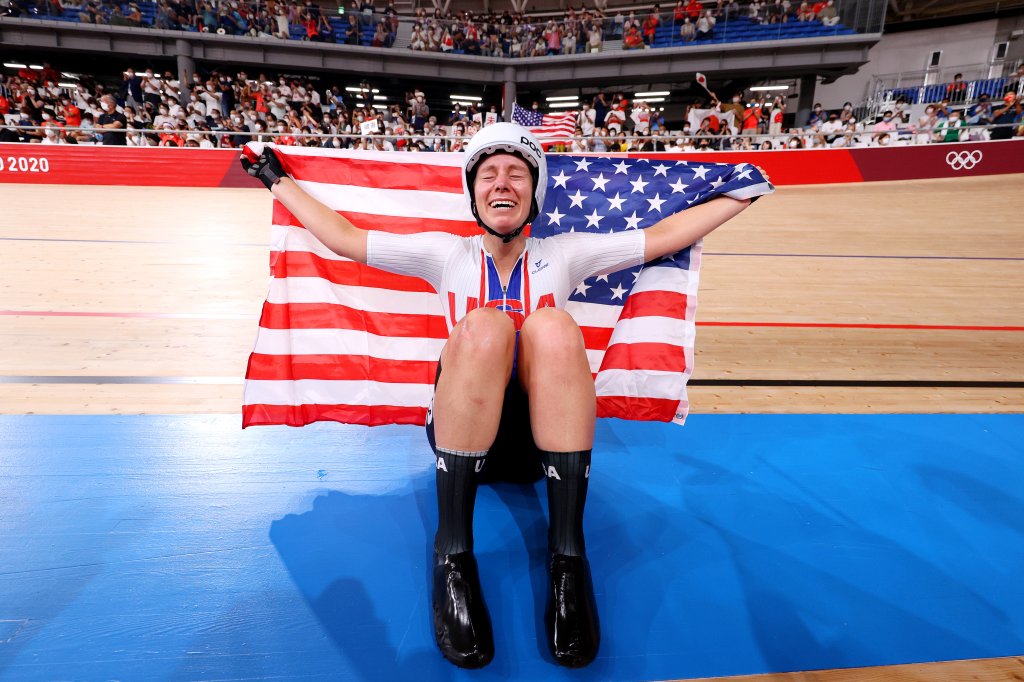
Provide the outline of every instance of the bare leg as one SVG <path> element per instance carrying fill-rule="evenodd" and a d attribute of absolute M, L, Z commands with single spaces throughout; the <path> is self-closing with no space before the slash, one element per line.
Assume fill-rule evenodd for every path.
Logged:
<path fill-rule="evenodd" d="M 533 313 L 527 318 L 521 330 L 518 374 L 520 382 L 529 396 L 531 423 L 535 442 L 541 450 L 560 452 L 587 450 L 592 448 L 596 410 L 595 386 L 587 358 L 581 331 L 569 314 L 561 310 L 546 307 Z"/>
<path fill-rule="evenodd" d="M 505 389 L 511 373 L 515 336 L 512 321 L 503 312 L 486 308 L 472 311 L 455 327 L 442 353 L 442 368 L 433 403 L 433 424 L 437 457 L 436 474 L 438 509 L 438 530 L 435 536 L 432 590 L 432 604 L 435 638 L 442 654 L 459 667 L 476 668 L 486 665 L 493 657 L 494 649 L 492 628 L 480 585 L 472 549 L 473 513 L 477 486 L 485 466 L 487 453 L 497 434 Z"/>
<path fill-rule="evenodd" d="M 583 517 L 589 479 L 596 407 L 595 389 L 580 330 L 568 314 L 557 309 L 543 309 L 532 314 L 524 323 L 520 337 L 520 379 L 529 397 L 533 436 L 543 458 L 549 507 L 549 586 L 545 616 L 551 651 L 560 665 L 581 668 L 593 661 L 599 648 L 600 634 L 591 575 L 585 552 Z"/>
<path fill-rule="evenodd" d="M 436 443 L 438 447 L 453 450 L 476 452 L 487 450 L 493 443 L 499 424 L 505 388 L 511 375 L 515 335 L 512 322 L 504 313 L 492 308 L 481 308 L 470 312 L 456 325 L 442 353 L 442 373 L 435 391 L 433 413 Z"/>

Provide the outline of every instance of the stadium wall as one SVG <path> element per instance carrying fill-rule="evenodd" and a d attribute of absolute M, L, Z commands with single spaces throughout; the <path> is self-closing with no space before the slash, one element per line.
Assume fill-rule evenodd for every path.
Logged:
<path fill-rule="evenodd" d="M 996 42 L 1007 40 L 1009 35 L 1001 35 L 1000 21 L 994 19 L 946 27 L 885 34 L 869 51 L 868 62 L 856 73 L 840 77 L 834 83 L 817 85 L 814 100 L 821 102 L 825 109 L 840 109 L 845 101 L 860 103 L 868 94 L 868 86 L 875 75 L 925 71 L 930 54 L 938 49 L 942 51 L 940 69 L 981 64 L 989 62 Z"/>
<path fill-rule="evenodd" d="M 713 163 L 753 163 L 765 168 L 776 185 L 800 185 L 901 180 L 1024 173 L 1024 141 L 1009 140 L 896 147 L 774 151 L 635 154 L 622 155 L 636 158 Z M 258 182 L 244 173 L 237 161 L 239 151 L 219 149 L 150 148 L 29 145 L 0 143 L 0 184 L 55 184 L 200 187 L 261 187 Z"/>

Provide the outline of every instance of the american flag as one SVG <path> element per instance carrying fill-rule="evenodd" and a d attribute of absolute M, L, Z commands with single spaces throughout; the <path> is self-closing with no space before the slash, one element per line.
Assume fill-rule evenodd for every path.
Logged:
<path fill-rule="evenodd" d="M 326 249 L 275 199 L 273 213 L 270 287 L 246 375 L 242 426 L 270 424 L 301 425 L 323 420 L 372 425 L 396 423 L 423 425 L 447 328 L 437 293 L 422 280 L 385 273 L 345 259 Z M 597 388 L 599 416 L 682 422 L 687 415 L 686 381 L 693 367 L 694 322 L 700 255 L 700 244 L 645 266 L 585 281 L 577 288 L 567 306 L 583 332 Z M 549 156 L 549 188 L 541 214 L 530 229 L 536 238 L 564 232 L 605 232 L 646 228 L 666 216 L 719 195 L 750 199 L 773 190 L 753 166 L 593 157 Z M 304 189 L 360 227 L 399 233 L 441 230 L 464 236 L 480 233 L 462 194 L 460 153 L 415 154 L 276 147 L 284 168 Z"/>
<path fill-rule="evenodd" d="M 513 103 L 512 121 L 529 129 L 543 143 L 547 143 L 571 140 L 575 133 L 577 112 L 573 111 L 554 114 L 545 114 L 521 107 L 517 103 Z"/>

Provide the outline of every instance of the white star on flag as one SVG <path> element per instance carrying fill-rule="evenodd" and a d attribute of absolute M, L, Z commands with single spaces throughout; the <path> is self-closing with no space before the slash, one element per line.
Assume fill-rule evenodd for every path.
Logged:
<path fill-rule="evenodd" d="M 565 174 L 563 169 L 558 175 L 551 178 L 555 183 L 555 188 L 560 187 L 567 188 L 566 183 L 571 176 Z"/>
<path fill-rule="evenodd" d="M 601 173 L 595 178 L 590 178 L 594 185 L 594 192 L 599 190 L 604 191 L 605 187 L 609 181 L 609 179 L 604 178 L 603 173 Z"/>
<path fill-rule="evenodd" d="M 585 296 L 587 291 L 590 287 L 590 285 L 586 285 L 585 281 L 579 284 L 575 289 L 575 293 Z"/>
<path fill-rule="evenodd" d="M 706 180 L 706 174 L 710 169 L 702 165 L 695 168 L 694 171 L 695 177 Z"/>
<path fill-rule="evenodd" d="M 626 174 L 629 168 L 629 167 L 625 160 L 621 160 L 620 163 L 615 165 L 615 174 Z"/>
<path fill-rule="evenodd" d="M 641 219 L 637 215 L 635 210 L 631 216 L 625 218 L 627 225 L 626 229 L 638 229 Z"/>
<path fill-rule="evenodd" d="M 585 172 L 589 171 L 590 162 L 584 158 L 577 161 L 575 161 L 576 165 L 576 170 Z"/>
<path fill-rule="evenodd" d="M 752 170 L 751 168 L 747 168 L 735 176 L 737 180 L 744 179 L 750 179 L 751 174 Z"/>
<path fill-rule="evenodd" d="M 649 212 L 657 210 L 660 214 L 661 210 L 661 205 L 667 201 L 660 199 L 660 195 L 656 193 L 654 199 L 646 199 L 650 205 Z"/>
<path fill-rule="evenodd" d="M 617 284 L 616 287 L 611 289 L 612 299 L 621 299 L 628 290 L 622 287 L 621 284 Z"/>
<path fill-rule="evenodd" d="M 595 281 L 608 283 L 609 282 L 609 278 L 608 274 L 603 274 L 605 275 L 600 275 L 595 278 Z"/>
<path fill-rule="evenodd" d="M 673 189 L 673 194 L 677 193 L 684 192 L 687 186 L 686 184 L 682 183 L 681 179 L 677 178 L 676 182 L 669 185 Z"/>
<path fill-rule="evenodd" d="M 630 183 L 633 187 L 632 193 L 644 193 L 644 188 L 648 183 L 643 180 L 642 175 L 635 180 L 631 180 Z"/>
<path fill-rule="evenodd" d="M 711 187 L 715 189 L 719 187 L 724 184 L 724 183 L 723 179 L 717 178 L 710 182 Z"/>
<path fill-rule="evenodd" d="M 614 198 L 608 198 L 609 204 L 610 202 L 609 210 L 615 209 L 621 211 L 622 204 L 626 201 L 626 198 L 620 197 L 620 194 L 617 192 Z"/>
<path fill-rule="evenodd" d="M 583 196 L 579 190 L 577 190 L 575 195 L 566 195 L 571 200 L 571 204 L 570 208 L 575 207 L 582 208 L 582 203 L 586 197 Z"/>
<path fill-rule="evenodd" d="M 596 207 L 591 215 L 586 216 L 588 223 L 587 227 L 599 227 L 600 220 L 604 217 L 597 214 Z"/>
<path fill-rule="evenodd" d="M 655 176 L 660 175 L 664 175 L 662 176 L 668 177 L 667 172 L 670 167 L 664 164 L 660 164 L 656 166 L 654 166 Z"/>
<path fill-rule="evenodd" d="M 565 214 L 561 214 L 556 208 L 551 212 L 546 214 L 550 222 L 560 226 L 560 221 L 562 217 L 565 217 Z"/>

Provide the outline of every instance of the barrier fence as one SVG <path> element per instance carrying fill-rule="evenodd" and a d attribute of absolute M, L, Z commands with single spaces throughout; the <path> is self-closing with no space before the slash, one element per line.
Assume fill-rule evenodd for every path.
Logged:
<path fill-rule="evenodd" d="M 863 148 L 877 143 L 877 138 L 886 134 L 894 146 L 932 144 L 949 141 L 948 136 L 955 133 L 962 142 L 970 141 L 977 142 L 1012 137 L 1024 123 L 1017 122 L 1009 124 L 964 125 L 953 128 L 920 129 L 908 126 L 888 131 L 863 130 L 828 133 L 806 129 L 795 132 L 772 134 L 749 134 L 705 135 L 698 132 L 685 135 L 678 131 L 669 131 L 659 136 L 641 136 L 633 135 L 601 137 L 607 150 L 589 149 L 585 151 L 611 151 L 611 147 L 624 140 L 631 143 L 657 142 L 674 146 L 679 140 L 690 139 L 697 148 L 706 140 L 715 151 L 756 150 L 765 142 L 771 142 L 773 150 L 785 148 L 791 140 L 797 139 L 804 148 L 832 147 L 837 138 L 846 138 L 850 141 L 849 148 Z M 332 148 L 336 139 L 343 148 L 372 149 L 375 139 L 428 151 L 456 151 L 470 136 L 407 134 L 298 133 L 271 134 L 229 130 L 201 131 L 190 129 L 170 129 L 158 130 L 131 128 L 109 132 L 86 127 L 51 126 L 6 126 L 21 133 L 32 133 L 37 141 L 44 139 L 48 131 L 55 131 L 55 135 L 79 132 L 100 137 L 105 134 L 127 138 L 127 146 L 141 148 L 159 146 L 175 136 L 183 141 L 208 142 L 215 148 L 239 148 L 243 140 L 270 143 L 284 143 L 292 146 L 317 146 Z M 564 136 L 544 140 L 545 146 L 568 145 L 575 140 L 593 142 L 597 137 Z M 101 141 L 78 141 L 73 144 L 87 146 L 104 146 Z M 297 141 L 320 141 L 317 145 L 301 144 Z"/>
<path fill-rule="evenodd" d="M 1019 140 L 1008 140 L 895 147 L 679 153 L 675 152 L 610 154 L 616 156 L 702 163 L 754 163 L 765 169 L 776 185 L 807 185 L 831 183 L 882 181 L 1024 173 L 1024 149 Z M 153 147 L 148 148 L 0 143 L 0 183 L 198 187 L 263 187 L 259 182 L 245 174 L 238 162 L 238 150 Z M 326 154 L 329 150 L 309 148 L 308 154 Z"/>

